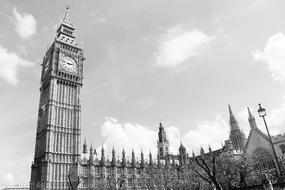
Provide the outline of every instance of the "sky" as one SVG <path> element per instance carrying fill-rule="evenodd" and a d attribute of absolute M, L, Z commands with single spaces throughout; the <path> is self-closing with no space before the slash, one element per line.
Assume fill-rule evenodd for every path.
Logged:
<path fill-rule="evenodd" d="M 64 1 L 0 0 L 0 119 L 1 123 L 0 138 L 0 186 L 28 184 L 30 177 L 30 169 L 34 154 L 41 67 L 43 56 L 55 37 L 55 32 L 64 15 L 66 5 L 70 5 L 70 18 L 76 28 L 76 38 L 83 48 L 86 59 L 84 63 L 84 84 L 82 92 L 82 142 L 85 137 L 87 144 L 91 144 L 99 150 L 103 145 L 109 154 L 113 145 L 119 156 L 124 146 L 129 158 L 133 147 L 138 157 L 142 149 L 147 155 L 150 150 L 155 156 L 158 127 L 160 121 L 164 125 L 171 145 L 170 149 L 175 155 L 182 140 L 188 152 L 197 151 L 202 146 L 206 148 L 211 145 L 213 149 L 221 148 L 221 144 L 228 138 L 229 128 L 228 104 L 230 104 L 242 130 L 248 135 L 249 129 L 246 106 L 250 107 L 260 129 L 266 131 L 263 124 L 257 113 L 258 103 L 262 103 L 268 114 L 266 118 L 272 134 L 284 133 L 285 115 L 285 32 L 284 13 L 285 0 L 242 0 L 238 1 L 226 0 L 181 0 L 177 1 L 163 0 L 120 0 L 84 0 Z"/>

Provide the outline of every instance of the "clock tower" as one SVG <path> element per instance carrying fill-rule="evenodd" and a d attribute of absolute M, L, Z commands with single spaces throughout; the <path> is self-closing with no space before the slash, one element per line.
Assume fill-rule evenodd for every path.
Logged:
<path fill-rule="evenodd" d="M 83 76 L 83 64 L 84 58 L 82 48 L 76 42 L 74 33 L 75 29 L 69 18 L 69 9 L 67 6 L 65 15 L 61 23 L 56 32 L 55 40 L 47 51 L 43 59 L 41 76 L 40 97 L 38 113 L 34 159 L 32 166 L 31 176 L 30 189 L 34 190 L 59 189 L 68 189 L 67 179 L 68 175 L 76 177 L 78 174 L 78 166 L 80 155 L 81 115 L 81 92 Z"/>

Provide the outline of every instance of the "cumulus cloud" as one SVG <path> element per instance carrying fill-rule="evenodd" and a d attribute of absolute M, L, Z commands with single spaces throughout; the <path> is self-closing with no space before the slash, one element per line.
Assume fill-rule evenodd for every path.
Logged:
<path fill-rule="evenodd" d="M 16 53 L 10 52 L 6 49 L 1 46 L 0 47 L 0 78 L 4 79 L 5 80 L 9 83 L 15 85 L 18 83 L 17 72 L 18 74 L 18 67 L 25 67 L 30 66 L 35 64 L 22 58 L 17 55 Z"/>
<path fill-rule="evenodd" d="M 199 55 L 202 51 L 214 38 L 205 34 L 205 33 L 201 31 L 196 29 L 192 30 L 185 30 L 180 26 L 176 26 L 166 31 L 166 33 L 162 34 L 158 42 L 159 42 L 157 50 L 154 54 L 155 61 L 155 65 L 171 68 L 176 67 L 195 56 Z"/>
<path fill-rule="evenodd" d="M 213 149 L 217 149 L 221 148 L 221 144 L 228 138 L 229 128 L 228 124 L 226 122 L 221 116 L 219 113 L 214 120 L 210 121 L 200 121 L 196 123 L 196 129 L 190 130 L 187 132 L 183 138 L 183 143 L 184 141 L 186 146 L 196 151 L 201 147 L 207 147 L 210 145 Z"/>
<path fill-rule="evenodd" d="M 258 61 L 266 63 L 272 75 L 273 79 L 279 82 L 283 82 L 285 78 L 285 63 L 284 65 L 285 59 L 285 37 L 283 33 L 276 33 L 269 38 L 265 46 L 263 51 L 256 49 L 252 52 L 253 59 L 254 61 Z"/>
<path fill-rule="evenodd" d="M 156 132 L 151 130 L 146 127 L 139 124 L 133 123 L 126 123 L 122 124 L 118 122 L 115 118 L 106 118 L 104 123 L 101 127 L 101 135 L 104 137 L 105 141 L 104 143 L 107 144 L 107 148 L 110 148 L 106 151 L 110 152 L 112 146 L 115 146 L 116 150 L 121 150 L 124 148 L 129 154 L 133 148 L 137 155 L 139 155 L 140 151 L 142 150 L 146 153 L 150 151 L 151 150 L 154 154 L 156 151 L 156 137 L 157 133 Z M 121 151 L 120 153 L 117 154 L 121 154 Z"/>
<path fill-rule="evenodd" d="M 15 28 L 20 37 L 24 39 L 30 37 L 36 33 L 36 21 L 33 15 L 25 13 L 20 14 L 14 6 L 13 11 L 14 18 Z"/>
<path fill-rule="evenodd" d="M 282 99 L 282 103 L 281 103 L 280 107 L 274 109 L 269 112 L 267 118 L 269 126 L 270 125 L 271 125 L 271 129 L 273 134 L 277 134 L 281 132 L 280 129 L 281 128 L 280 125 L 284 123 L 285 119 L 285 94 Z"/>
<path fill-rule="evenodd" d="M 117 119 L 113 118 L 106 118 L 105 122 L 101 127 L 101 134 L 104 139 L 104 143 L 107 148 L 107 152 L 110 154 L 112 146 L 115 146 L 115 150 L 120 150 L 124 147 L 128 155 L 130 155 L 132 148 L 133 148 L 138 158 L 141 150 L 146 154 L 151 150 L 154 158 L 157 154 L 157 141 L 158 135 L 156 130 L 152 130 L 148 127 L 135 123 L 119 123 Z M 186 147 L 188 152 L 190 152 L 193 150 L 199 150 L 200 146 L 208 147 L 210 143 L 213 149 L 221 148 L 221 143 L 227 139 L 229 128 L 219 113 L 213 121 L 202 121 L 198 122 L 194 129 L 192 129 L 185 133 L 185 135 L 181 135 L 181 133 L 178 127 L 174 126 L 165 127 L 170 144 L 170 152 L 175 153 L 176 155 L 181 140 Z M 117 153 L 119 157 L 122 152 Z"/>

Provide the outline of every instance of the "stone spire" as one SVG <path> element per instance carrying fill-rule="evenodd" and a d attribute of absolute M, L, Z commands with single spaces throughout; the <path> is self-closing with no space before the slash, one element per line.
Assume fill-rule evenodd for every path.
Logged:
<path fill-rule="evenodd" d="M 112 161 L 111 163 L 114 167 L 116 164 L 116 158 L 114 146 L 113 145 L 112 154 Z"/>
<path fill-rule="evenodd" d="M 134 168 L 136 166 L 135 153 L 133 149 L 132 150 L 132 159 L 131 163 Z"/>
<path fill-rule="evenodd" d="M 149 155 L 149 166 L 151 166 L 152 168 L 153 164 L 152 154 L 150 150 Z"/>
<path fill-rule="evenodd" d="M 101 165 L 105 165 L 105 151 L 103 146 L 102 145 L 101 152 Z"/>
<path fill-rule="evenodd" d="M 229 113 L 230 117 L 229 120 L 230 128 L 230 132 L 229 139 L 232 141 L 233 147 L 236 150 L 240 150 L 241 152 L 244 148 L 246 141 L 244 133 L 242 132 L 236 119 L 234 116 L 231 108 L 229 104 Z"/>
<path fill-rule="evenodd" d="M 234 115 L 233 114 L 230 104 L 228 104 L 229 109 L 229 113 L 230 117 L 229 122 L 231 129 L 232 130 L 239 130 L 239 128 L 240 130 L 239 125 Z"/>
<path fill-rule="evenodd" d="M 126 162 L 125 151 L 123 147 L 122 154 L 122 162 L 121 164 L 124 168 L 126 166 Z"/>
<path fill-rule="evenodd" d="M 89 152 L 89 160 L 92 161 L 93 161 L 93 148 L 92 144 L 91 144 Z"/>
<path fill-rule="evenodd" d="M 73 27 L 73 26 L 69 17 L 69 6 L 66 6 L 66 10 L 65 15 L 62 21 L 62 23 L 68 26 Z"/>
<path fill-rule="evenodd" d="M 251 129 L 257 129 L 257 125 L 255 119 L 255 118 L 252 114 L 249 107 L 247 107 L 248 111 L 248 117 L 249 115 L 248 119 Z"/>
<path fill-rule="evenodd" d="M 144 155 L 142 149 L 141 151 L 141 160 L 140 164 L 141 168 L 144 168 L 145 166 Z"/>
<path fill-rule="evenodd" d="M 87 148 L 86 139 L 84 139 L 83 150 L 83 154 L 86 154 L 87 152 Z"/>

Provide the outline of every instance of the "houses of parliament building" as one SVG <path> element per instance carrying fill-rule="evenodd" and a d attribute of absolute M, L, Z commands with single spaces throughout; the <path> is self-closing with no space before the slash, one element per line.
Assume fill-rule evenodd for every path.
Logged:
<path fill-rule="evenodd" d="M 173 155 L 169 153 L 169 143 L 166 132 L 161 122 L 158 128 L 158 138 L 157 142 L 158 154 L 153 156 L 150 152 L 146 156 L 142 151 L 138 161 L 133 151 L 130 160 L 126 158 L 125 151 L 118 153 L 113 148 L 111 159 L 106 159 L 105 151 L 103 147 L 101 153 L 101 157 L 97 158 L 95 150 L 92 146 L 88 147 L 85 141 L 81 146 L 81 92 L 83 84 L 83 79 L 84 53 L 82 48 L 77 44 L 74 32 L 75 28 L 69 18 L 69 11 L 67 7 L 65 15 L 60 25 L 56 31 L 56 36 L 54 41 L 45 54 L 42 64 L 40 94 L 36 135 L 34 158 L 31 168 L 30 190 L 70 189 L 102 189 L 112 189 L 110 183 L 108 187 L 102 187 L 113 180 L 112 185 L 123 187 L 121 189 L 140 189 L 144 185 L 142 181 L 148 168 L 155 168 L 160 171 L 166 170 L 175 172 L 177 168 L 187 166 L 191 157 L 187 154 L 186 149 L 181 143 L 178 155 Z M 230 122 L 230 134 L 224 145 L 219 151 L 244 152 L 249 155 L 258 155 L 262 157 L 263 164 L 270 166 L 275 164 L 269 144 L 268 137 L 258 129 L 253 116 L 249 109 L 249 121 L 251 129 L 249 137 L 247 139 L 239 126 L 230 107 L 229 106 Z M 276 147 L 278 156 L 283 156 L 285 149 L 285 135 L 280 135 L 273 138 L 273 142 Z M 120 154 L 121 160 L 116 158 Z"/>

